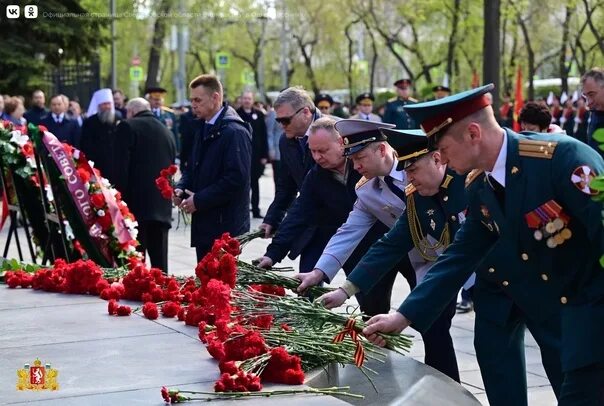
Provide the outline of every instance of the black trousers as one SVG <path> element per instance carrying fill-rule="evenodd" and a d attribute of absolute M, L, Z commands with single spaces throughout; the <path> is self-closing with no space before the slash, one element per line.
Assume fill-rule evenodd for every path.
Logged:
<path fill-rule="evenodd" d="M 259 180 L 262 175 L 264 171 L 264 165 L 256 164 L 252 166 L 251 175 L 251 181 L 250 185 L 251 187 L 251 208 L 254 215 L 260 214 L 259 205 Z"/>
<path fill-rule="evenodd" d="M 152 267 L 161 269 L 164 273 L 168 274 L 168 235 L 170 226 L 164 223 L 156 221 L 140 221 L 138 225 L 138 240 L 140 244 L 138 248 L 139 252 L 144 254 L 148 253 Z"/>

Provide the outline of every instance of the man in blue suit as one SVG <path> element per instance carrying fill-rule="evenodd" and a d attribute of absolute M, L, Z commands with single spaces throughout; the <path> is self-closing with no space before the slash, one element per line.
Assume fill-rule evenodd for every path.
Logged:
<path fill-rule="evenodd" d="M 77 146 L 79 128 L 76 121 L 68 118 L 65 113 L 66 113 L 67 107 L 64 102 L 62 95 L 53 95 L 50 101 L 51 113 L 41 119 L 40 124 L 43 125 L 62 142 L 67 143 L 73 146 Z"/>
<path fill-rule="evenodd" d="M 438 147 L 443 162 L 460 174 L 467 174 L 468 214 L 453 243 L 439 258 L 425 278 L 394 313 L 376 316 L 369 320 L 364 334 L 377 344 L 385 343 L 375 332 L 399 332 L 410 325 L 421 331 L 427 328 L 454 296 L 472 271 L 476 270 L 474 301 L 476 314 L 475 347 L 490 405 L 527 405 L 526 396 L 520 398 L 511 391 L 510 381 L 518 385 L 517 371 L 524 368 L 524 326 L 528 327 L 541 348 L 544 367 L 560 405 L 595 405 L 604 402 L 604 300 L 604 272 L 599 262 L 604 248 L 604 236 L 601 216 L 602 206 L 591 198 L 597 193 L 588 186 L 595 175 L 604 173 L 604 162 L 597 152 L 571 137 L 537 133 L 523 136 L 498 126 L 486 94 L 494 89 L 492 84 L 438 100 L 409 106 L 406 111 L 423 127 L 433 146 Z M 557 347 L 558 351 L 543 350 Z"/>

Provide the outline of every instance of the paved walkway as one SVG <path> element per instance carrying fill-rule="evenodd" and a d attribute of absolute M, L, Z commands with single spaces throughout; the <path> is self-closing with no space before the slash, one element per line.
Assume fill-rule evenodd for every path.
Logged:
<path fill-rule="evenodd" d="M 105 362 L 101 360 L 86 360 L 86 349 L 87 345 L 107 345 L 107 354 L 120 353 L 121 340 L 125 342 L 135 340 L 141 348 L 152 344 L 143 337 L 147 335 L 162 334 L 172 334 L 176 326 L 170 325 L 164 331 L 156 329 L 145 333 L 147 327 L 139 326 L 139 322 L 132 318 L 122 320 L 109 320 L 106 325 L 98 325 L 90 326 L 91 342 L 78 336 L 77 341 L 81 342 L 82 352 L 71 355 L 82 359 L 82 369 L 79 373 L 85 374 L 85 366 L 87 362 Z M 463 315 L 456 315 L 451 329 L 460 369 L 462 384 L 484 404 L 488 405 L 473 346 L 474 312 Z M 539 350 L 533 338 L 527 332 L 525 345 L 529 392 L 529 405 L 534 406 L 549 406 L 556 403 L 554 396 L 542 366 Z M 170 236 L 169 262 L 170 272 L 177 275 L 193 275 L 196 260 L 194 249 L 189 247 L 189 237 L 190 229 L 182 226 L 172 228 Z M 15 370 L 23 365 L 4 365 L 2 352 L 12 347 L 26 349 L 27 359 L 41 356 L 27 347 L 36 343 L 36 337 L 43 337 L 45 333 L 44 329 L 38 329 L 34 323 L 27 325 L 28 329 L 15 336 L 15 343 L 7 347 L 0 346 L 0 404 L 8 385 L 11 391 L 14 386 Z M 161 360 L 161 353 L 158 348 L 158 358 L 140 360 L 149 364 L 149 368 L 158 371 L 166 370 L 158 376 L 167 378 L 160 382 L 153 381 L 154 388 L 166 384 L 184 384 L 192 381 L 182 378 L 176 381 L 168 379 L 174 370 L 183 370 L 183 376 L 187 377 L 191 360 L 184 359 L 174 360 L 168 365 Z M 105 306 L 105 302 L 100 303 L 95 299 L 80 297 L 77 302 L 73 302 L 74 298 L 68 298 L 70 304 L 80 304 L 77 318 L 72 323 L 85 322 L 87 312 L 100 306 Z M 261 181 L 261 210 L 264 214 L 272 199 L 274 188 L 269 169 Z M 250 261 L 262 255 L 269 241 L 258 239 L 248 244 L 243 251 L 242 259 Z M 409 287 L 399 274 L 393 292 L 392 303 L 394 310 L 409 293 Z M 13 325 L 19 321 L 11 320 L 11 313 L 0 308 L 0 323 L 4 326 L 0 331 L 0 343 L 6 334 L 6 323 Z M 416 334 L 415 343 L 409 355 L 418 360 L 423 361 L 424 350 L 420 335 Z M 118 398 L 99 395 L 97 404 L 107 404 Z M 184 348 L 192 343 L 182 342 L 181 336 L 173 343 Z M 333 286 L 339 286 L 344 279 L 343 274 L 336 276 Z M 114 337 L 119 330 L 119 338 L 106 344 L 102 337 Z M 297 263 L 287 259 L 280 265 L 296 267 Z M 119 363 L 107 364 L 107 370 L 120 369 Z M 6 226 L 0 235 L 0 241 L 3 246 L 6 239 Z M 262 220 L 252 219 L 252 228 L 258 227 Z M 141 395 L 143 400 L 142 404 L 149 404 L 149 395 Z M 12 247 L 8 257 L 16 257 L 16 250 Z M 134 390 L 128 384 L 124 383 L 124 390 Z M 132 330 L 135 334 L 128 335 L 122 329 Z M 0 300 L 7 294 L 0 289 Z M 74 375 L 62 373 L 66 380 Z M 43 297 L 40 302 L 31 307 L 43 305 Z M 133 377 L 132 379 L 146 379 L 150 377 Z M 114 328 L 118 323 L 122 323 L 119 328 Z M 65 336 L 69 336 L 69 331 L 64 331 Z M 34 399 L 30 396 L 21 399 Z M 31 314 L 32 322 L 36 316 Z"/>

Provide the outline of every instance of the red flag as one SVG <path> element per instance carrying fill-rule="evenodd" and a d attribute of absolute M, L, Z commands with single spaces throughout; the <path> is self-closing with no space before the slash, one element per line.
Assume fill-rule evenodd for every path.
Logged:
<path fill-rule="evenodd" d="M 480 86 L 480 79 L 478 73 L 474 70 L 473 69 L 472 76 L 472 82 L 471 86 L 472 88 L 476 88 Z"/>
<path fill-rule="evenodd" d="M 513 119 L 513 130 L 517 132 L 521 131 L 521 127 L 519 121 L 518 122 L 520 112 L 524 105 L 523 92 L 522 77 L 522 73 L 521 68 L 522 67 L 518 66 L 516 79 L 515 92 L 515 97 Z"/>

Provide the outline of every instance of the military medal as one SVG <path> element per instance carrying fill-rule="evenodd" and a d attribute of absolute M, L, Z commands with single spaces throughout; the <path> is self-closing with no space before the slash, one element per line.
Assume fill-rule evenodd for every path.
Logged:
<path fill-rule="evenodd" d="M 562 244 L 572 237 L 572 232 L 567 226 L 570 219 L 562 210 L 561 206 L 553 200 L 550 200 L 529 213 L 525 214 L 526 221 L 529 228 L 534 229 L 533 236 L 536 241 L 545 240 L 546 244 L 549 248 L 554 248 Z"/>
<path fill-rule="evenodd" d="M 431 219 L 430 224 L 430 226 L 432 229 L 434 231 L 436 227 L 436 223 L 435 223 L 434 219 Z"/>

